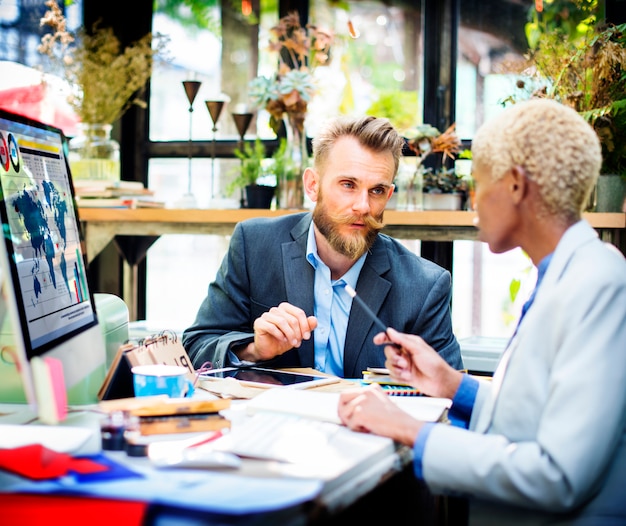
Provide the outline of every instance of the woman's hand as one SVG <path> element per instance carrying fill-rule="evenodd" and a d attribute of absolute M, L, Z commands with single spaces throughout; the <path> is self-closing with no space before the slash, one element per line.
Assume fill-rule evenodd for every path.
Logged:
<path fill-rule="evenodd" d="M 373 384 L 364 388 L 345 390 L 340 395 L 338 414 L 341 422 L 352 430 L 372 433 L 391 438 L 397 442 L 412 447 L 423 423 L 415 419 L 398 407 L 382 389 L 379 385 Z"/>
<path fill-rule="evenodd" d="M 389 369 L 391 377 L 394 381 L 412 386 L 425 394 L 438 397 L 453 398 L 462 380 L 462 373 L 454 369 L 431 347 L 419 336 L 402 333 L 390 328 L 386 332 L 377 334 L 374 338 L 374 343 L 381 345 L 392 342 L 397 345 L 386 345 L 384 350 L 386 357 L 385 366 Z"/>

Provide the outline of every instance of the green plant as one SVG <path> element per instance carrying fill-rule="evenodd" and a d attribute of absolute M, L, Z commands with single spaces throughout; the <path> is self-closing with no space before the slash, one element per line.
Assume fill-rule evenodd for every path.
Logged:
<path fill-rule="evenodd" d="M 442 153 L 441 166 L 437 168 L 428 167 L 422 170 L 423 176 L 423 193 L 453 193 L 467 190 L 467 183 L 461 176 L 456 174 L 454 168 L 447 168 L 443 165 L 446 159 L 454 160 L 454 155 L 460 151 L 461 142 L 456 133 L 454 123 L 442 133 L 436 128 L 428 124 L 422 124 L 407 131 L 406 135 L 408 148 L 416 154 L 418 168 L 427 157 L 435 153 Z"/>
<path fill-rule="evenodd" d="M 243 144 L 243 148 L 235 148 L 233 153 L 241 162 L 240 166 L 232 171 L 238 175 L 235 179 L 230 182 L 226 189 L 226 195 L 232 195 L 236 189 L 243 188 L 248 185 L 257 184 L 257 180 L 263 175 L 263 168 L 262 163 L 266 158 L 266 149 L 264 144 L 258 136 L 253 144 L 247 142 Z"/>
<path fill-rule="evenodd" d="M 531 9 L 529 22 L 526 27 L 529 49 L 525 73 L 534 72 L 531 76 L 532 82 L 518 81 L 518 87 L 522 92 L 509 100 L 539 96 L 553 98 L 575 109 L 594 127 L 602 144 L 603 156 L 602 174 L 621 174 L 626 178 L 626 24 L 616 25 L 606 24 L 599 21 L 600 6 L 596 0 L 560 0 L 544 4 L 542 13 Z"/>
<path fill-rule="evenodd" d="M 286 139 L 281 138 L 278 146 L 270 158 L 267 157 L 267 150 L 264 143 L 257 137 L 254 143 L 244 143 L 243 149 L 235 148 L 233 152 L 236 157 L 241 161 L 241 165 L 231 172 L 237 174 L 236 178 L 232 180 L 226 188 L 226 195 L 232 195 L 236 189 L 243 188 L 249 185 L 258 184 L 259 179 L 268 175 L 268 170 L 276 175 L 276 177 L 288 170 L 287 143 Z"/>
<path fill-rule="evenodd" d="M 373 102 L 366 112 L 369 115 L 387 118 L 395 128 L 401 131 L 408 129 L 412 126 L 415 120 L 415 115 L 419 112 L 417 91 L 387 90 L 381 93 L 376 101 Z"/>
<path fill-rule="evenodd" d="M 423 170 L 423 192 L 428 193 L 445 193 L 466 192 L 468 189 L 468 181 L 456 173 L 455 168 L 442 168 L 438 169 L 428 168 Z"/>

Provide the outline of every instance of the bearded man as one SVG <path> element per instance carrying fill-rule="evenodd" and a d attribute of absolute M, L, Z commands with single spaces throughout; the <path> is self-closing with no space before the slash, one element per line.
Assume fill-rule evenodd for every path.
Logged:
<path fill-rule="evenodd" d="M 452 331 L 450 304 L 451 300 L 451 274 L 444 269 L 410 251 L 399 242 L 382 233 L 384 208 L 392 195 L 404 141 L 387 119 L 369 117 L 341 117 L 328 123 L 313 140 L 313 165 L 303 172 L 304 190 L 315 206 L 312 212 L 295 213 L 275 218 L 256 218 L 240 222 L 235 228 L 228 250 L 192 325 L 183 332 L 183 344 L 197 369 L 208 363 L 214 368 L 260 364 L 266 367 L 312 367 L 320 371 L 345 378 L 360 378 L 367 367 L 384 367 L 385 357 L 382 347 L 373 343 L 373 336 L 380 331 L 374 321 L 349 295 L 344 286 L 351 286 L 386 326 L 424 338 L 453 368 L 463 369 L 459 345 Z"/>

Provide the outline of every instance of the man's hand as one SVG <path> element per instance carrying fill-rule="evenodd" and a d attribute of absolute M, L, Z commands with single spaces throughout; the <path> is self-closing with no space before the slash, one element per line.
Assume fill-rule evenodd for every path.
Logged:
<path fill-rule="evenodd" d="M 302 340 L 310 340 L 313 331 L 317 326 L 317 319 L 313 316 L 307 317 L 303 310 L 284 301 L 276 307 L 273 307 L 256 319 L 253 326 L 254 330 L 254 342 L 237 353 L 240 359 L 254 362 L 268 360 L 282 354 L 291 349 L 300 347 Z"/>

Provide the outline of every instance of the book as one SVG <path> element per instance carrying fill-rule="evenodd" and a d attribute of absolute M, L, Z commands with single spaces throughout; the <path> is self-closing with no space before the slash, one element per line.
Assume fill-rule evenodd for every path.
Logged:
<path fill-rule="evenodd" d="M 372 383 L 377 383 L 383 385 L 406 387 L 412 387 L 409 385 L 394 381 L 391 377 L 388 370 L 384 368 L 369 368 L 361 374 L 363 374 L 362 381 L 367 384 Z"/>
<path fill-rule="evenodd" d="M 77 196 L 76 201 L 78 207 L 103 208 L 164 208 L 166 202 L 142 196 L 130 196 L 108 197 L 81 197 Z"/>
<path fill-rule="evenodd" d="M 106 413 L 111 413 L 121 411 L 126 412 L 131 415 L 140 417 L 149 416 L 160 416 L 190 414 L 216 413 L 231 406 L 231 399 L 203 399 L 197 400 L 185 398 L 170 398 L 165 395 L 157 395 L 148 397 L 134 397 L 121 399 L 105 400 L 99 402 L 98 406 L 100 410 Z"/>
<path fill-rule="evenodd" d="M 122 195 L 153 195 L 153 191 L 146 188 L 142 182 L 136 181 L 124 181 L 92 180 L 78 179 L 73 180 L 76 196 L 109 197 L 114 197 Z"/>
<path fill-rule="evenodd" d="M 148 435 L 197 432 L 222 430 L 231 427 L 231 421 L 217 413 L 208 413 L 206 414 L 192 414 L 174 415 L 148 416 L 139 418 L 139 431 L 141 435 Z"/>

